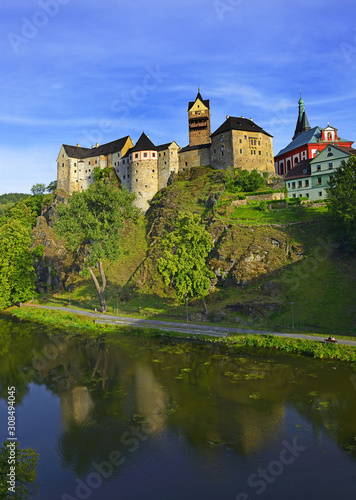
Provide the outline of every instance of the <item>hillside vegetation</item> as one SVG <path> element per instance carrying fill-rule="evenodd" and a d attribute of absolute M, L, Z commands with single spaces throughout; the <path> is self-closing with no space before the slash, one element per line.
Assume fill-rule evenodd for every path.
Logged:
<path fill-rule="evenodd" d="M 208 232 L 212 235 L 214 245 L 207 261 L 214 275 L 210 292 L 206 299 L 207 311 L 203 312 L 201 301 L 194 300 L 189 303 L 189 321 L 206 321 L 251 328 L 292 330 L 292 322 L 297 331 L 334 333 L 345 335 L 356 335 L 356 317 L 355 302 L 356 258 L 345 255 L 333 240 L 325 207 L 313 204 L 306 206 L 296 201 L 288 203 L 281 201 L 269 202 L 256 196 L 258 192 L 269 193 L 282 191 L 281 181 L 273 180 L 257 192 L 247 193 L 237 189 L 231 179 L 231 173 L 200 167 L 179 174 L 170 185 L 156 194 L 146 215 L 136 224 L 128 224 L 122 236 L 123 242 L 121 256 L 114 262 L 104 262 L 107 281 L 106 299 L 111 313 L 118 309 L 119 314 L 160 319 L 186 320 L 185 304 L 179 303 L 173 289 L 165 285 L 157 270 L 159 243 L 163 235 L 171 230 L 179 212 L 192 212 L 200 215 Z M 71 306 L 93 309 L 98 306 L 95 289 L 90 280 L 79 275 L 82 264 L 76 256 L 70 255 L 48 225 L 45 217 L 40 217 L 33 233 L 33 248 L 39 248 L 36 267 L 41 301 L 59 305 L 68 304 L 70 298 Z"/>

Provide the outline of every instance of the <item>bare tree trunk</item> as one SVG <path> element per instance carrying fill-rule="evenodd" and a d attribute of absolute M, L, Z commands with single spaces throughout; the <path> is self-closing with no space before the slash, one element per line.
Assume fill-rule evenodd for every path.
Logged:
<path fill-rule="evenodd" d="M 209 314 L 207 306 L 204 299 L 203 298 L 202 302 L 204 313 L 206 316 Z"/>
<path fill-rule="evenodd" d="M 107 306 L 105 300 L 104 293 L 106 286 L 106 279 L 102 263 L 103 262 L 99 261 L 99 271 L 101 279 L 101 286 L 100 286 L 93 269 L 89 266 L 89 271 L 97 292 L 102 313 L 106 312 L 107 310 Z"/>

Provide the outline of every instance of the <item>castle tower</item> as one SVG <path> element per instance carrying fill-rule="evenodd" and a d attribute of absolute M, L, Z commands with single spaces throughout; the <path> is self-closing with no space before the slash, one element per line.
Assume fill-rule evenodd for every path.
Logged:
<path fill-rule="evenodd" d="M 128 186 L 130 191 L 136 193 L 136 198 L 135 205 L 142 209 L 145 213 L 149 207 L 148 201 L 151 200 L 158 190 L 158 174 L 157 147 L 154 145 L 146 134 L 142 133 L 135 146 L 128 150 L 123 160 L 129 164 L 128 170 L 131 174 L 130 182 Z"/>
<path fill-rule="evenodd" d="M 308 119 L 306 115 L 304 101 L 301 96 L 301 92 L 300 94 L 300 98 L 298 102 L 299 108 L 299 110 L 297 122 L 293 138 L 291 139 L 293 140 L 301 133 L 307 131 L 311 129 Z"/>
<path fill-rule="evenodd" d="M 209 100 L 203 100 L 199 88 L 195 101 L 189 103 L 188 108 L 189 130 L 189 146 L 194 146 L 211 143 L 210 134 L 211 134 L 210 115 L 210 105 Z"/>

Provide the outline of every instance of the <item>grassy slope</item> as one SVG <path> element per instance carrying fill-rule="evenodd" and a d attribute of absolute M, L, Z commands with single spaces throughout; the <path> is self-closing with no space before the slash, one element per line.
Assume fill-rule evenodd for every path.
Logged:
<path fill-rule="evenodd" d="M 330 239 L 326 215 L 321 207 L 304 210 L 289 209 L 279 212 L 261 212 L 254 204 L 231 209 L 232 194 L 224 192 L 219 201 L 216 212 L 217 218 L 213 218 L 211 198 L 220 196 L 224 189 L 222 172 L 201 168 L 190 174 L 186 173 L 176 182 L 157 194 L 143 224 L 127 231 L 121 257 L 115 263 L 106 263 L 108 284 L 106 294 L 110 312 L 116 311 L 116 294 L 119 293 L 119 314 L 181 320 L 185 318 L 185 306 L 177 304 L 171 292 L 165 289 L 156 273 L 154 258 L 144 260 L 148 249 L 169 227 L 169 220 L 175 217 L 178 210 L 188 210 L 200 213 L 210 226 L 222 224 L 227 228 L 226 235 L 220 243 L 219 251 L 229 255 L 251 245 L 251 229 L 241 222 L 242 218 L 249 219 L 253 229 L 253 246 L 262 248 L 268 238 L 285 238 L 295 246 L 304 249 L 305 254 L 302 260 L 286 258 L 274 261 L 271 271 L 256 276 L 243 287 L 234 285 L 221 287 L 209 296 L 207 301 L 212 320 L 217 319 L 235 326 L 274 329 L 278 324 L 284 331 L 292 328 L 291 302 L 294 301 L 294 321 L 296 330 L 304 331 L 356 335 L 355 289 L 353 285 L 356 281 L 356 259 L 344 256 Z M 98 306 L 95 291 L 91 281 L 79 278 L 76 282 L 71 293 L 71 305 L 93 309 Z M 305 224 L 276 227 L 261 225 L 261 221 L 265 223 L 266 217 L 277 218 L 283 223 L 305 221 Z M 248 302 L 257 306 L 252 314 L 245 314 L 225 307 Z M 56 304 L 68 303 L 68 292 L 42 298 Z M 260 303 L 280 304 L 278 309 L 267 312 L 258 307 Z M 190 312 L 201 312 L 201 304 L 191 303 Z M 133 274 L 139 284 L 135 289 L 129 281 Z M 146 243 L 146 232 L 150 236 Z"/>

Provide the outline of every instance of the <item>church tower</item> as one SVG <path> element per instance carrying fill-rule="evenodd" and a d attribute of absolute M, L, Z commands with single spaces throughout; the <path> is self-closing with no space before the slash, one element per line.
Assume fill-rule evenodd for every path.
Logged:
<path fill-rule="evenodd" d="M 211 143 L 210 107 L 209 99 L 204 101 L 200 93 L 200 89 L 198 89 L 198 93 L 194 102 L 189 102 L 188 108 L 189 130 L 189 146 L 194 146 Z"/>
<path fill-rule="evenodd" d="M 300 98 L 298 102 L 299 108 L 299 110 L 297 122 L 293 138 L 291 139 L 293 140 L 300 134 L 311 129 L 305 110 L 304 100 L 302 98 L 300 92 Z"/>

